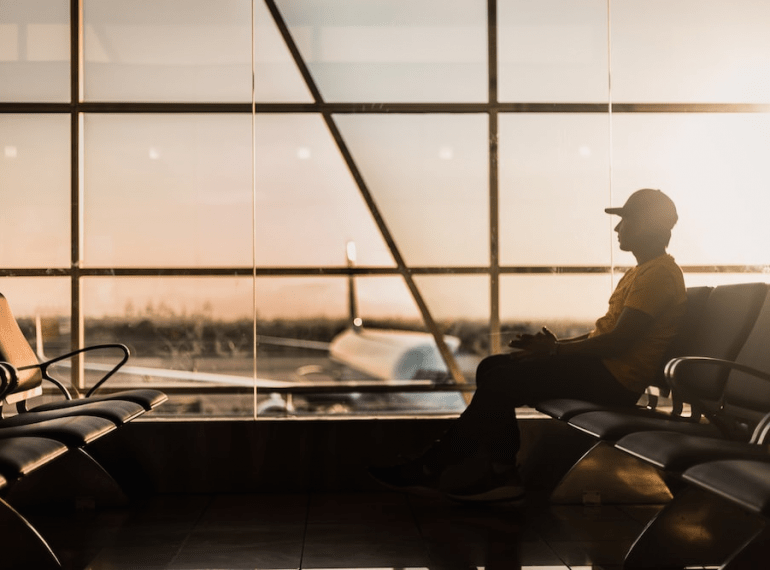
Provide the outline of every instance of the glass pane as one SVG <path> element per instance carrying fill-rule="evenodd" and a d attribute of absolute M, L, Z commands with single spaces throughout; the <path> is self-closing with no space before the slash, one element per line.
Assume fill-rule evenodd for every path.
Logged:
<path fill-rule="evenodd" d="M 374 336 L 366 346 L 373 350 L 366 368 L 354 368 L 361 360 L 353 353 L 350 364 L 354 378 L 370 378 L 384 380 L 415 380 L 446 381 L 448 371 L 436 348 L 432 335 L 426 332 L 426 328 L 414 301 L 401 277 L 370 277 L 357 280 L 361 314 L 365 329 L 376 334 L 397 335 L 393 338 Z M 416 393 L 363 394 L 355 409 L 379 414 L 460 413 L 464 408 L 466 403 L 459 392 Z M 407 350 L 415 340 L 428 352 L 419 358 Z M 387 370 L 380 375 L 372 374 L 370 369 Z M 447 338 L 448 348 L 453 349 L 452 340 Z M 439 300 L 434 290 L 433 299 Z M 427 284 L 424 279 L 418 287 Z M 429 306 L 431 302 L 423 295 Z M 409 338 L 401 337 L 405 333 Z"/>
<path fill-rule="evenodd" d="M 257 243 L 256 262 L 258 266 L 340 266 L 345 264 L 347 241 L 355 241 L 359 265 L 393 265 L 392 257 L 328 129 L 319 115 L 296 115 L 261 115 L 257 117 L 256 134 L 256 216 L 255 227 Z"/>
<path fill-rule="evenodd" d="M 2 219 L 0 226 L 0 264 L 6 267 L 68 267 L 70 262 L 70 116 L 40 115 L 0 115 L 0 186 L 3 190 Z"/>
<path fill-rule="evenodd" d="M 435 320 L 450 328 L 458 323 L 469 322 L 484 322 L 488 327 L 490 300 L 490 284 L 488 275 L 417 275 L 414 279 Z"/>
<path fill-rule="evenodd" d="M 298 2 L 279 0 L 278 5 L 294 39 L 325 101 L 356 102 L 362 101 L 419 102 L 486 101 L 488 96 L 487 65 L 487 3 L 483 0 L 418 0 L 397 3 L 387 0 L 319 0 L 312 2 Z"/>
<path fill-rule="evenodd" d="M 0 12 L 0 101 L 29 102 L 65 102 L 70 100 L 70 2 L 66 0 L 26 0 L 22 2 L 3 2 Z"/>
<path fill-rule="evenodd" d="M 359 312 L 365 326 L 369 325 L 380 327 L 399 328 L 417 330 L 426 330 L 418 308 L 402 277 L 398 276 L 388 276 L 384 277 L 364 276 L 356 280 L 356 288 L 358 295 L 358 302 Z"/>
<path fill-rule="evenodd" d="M 516 0 L 498 1 L 498 85 L 499 101 L 553 102 L 606 102 L 608 97 L 607 50 L 607 0 L 584 0 L 579 2 Z"/>
<path fill-rule="evenodd" d="M 766 272 L 726 273 L 719 272 L 709 273 L 685 272 L 685 280 L 687 287 L 709 286 L 713 287 L 730 284 L 753 282 L 761 282 L 770 283 L 770 275 Z"/>
<path fill-rule="evenodd" d="M 489 353 L 490 343 L 490 284 L 489 277 L 485 275 L 434 276 L 421 275 L 415 277 L 415 281 L 434 319 L 445 333 L 457 337 L 461 343 L 454 356 L 466 380 L 472 382 L 475 377 L 475 369 L 481 359 Z"/>
<path fill-rule="evenodd" d="M 307 86 L 298 69 L 283 38 L 280 34 L 271 14 L 262 0 L 253 2 L 255 13 L 254 43 L 255 47 L 255 99 L 259 102 L 311 102 L 312 98 Z"/>
<path fill-rule="evenodd" d="M 274 278 L 257 278 L 256 283 L 257 310 L 260 325 L 267 321 L 314 319 L 327 319 L 342 323 L 345 327 L 348 322 L 348 279 L 340 277 L 276 277 Z M 313 340 L 323 340 L 321 337 Z"/>
<path fill-rule="evenodd" d="M 214 2 L 203 0 L 158 0 L 150 2 L 125 2 L 118 0 L 85 0 L 84 5 L 84 64 L 85 96 L 87 100 L 106 101 L 242 102 L 251 100 L 251 2 L 247 0 L 225 0 Z"/>
<path fill-rule="evenodd" d="M 254 381 L 253 336 L 253 287 L 251 278 L 100 278 L 83 278 L 82 289 L 86 344 L 117 342 L 128 345 L 132 355 L 126 368 L 108 381 L 109 386 L 169 388 L 169 401 L 155 412 L 166 415 L 186 414 L 216 416 L 253 415 Z M 97 380 L 96 372 L 87 371 L 87 384 Z M 100 362 L 95 355 L 91 361 Z"/>
<path fill-rule="evenodd" d="M 489 194 L 488 119 L 486 115 L 440 115 L 335 115 L 346 142 L 403 257 L 408 265 L 487 265 L 489 258 Z"/>
<path fill-rule="evenodd" d="M 296 383 L 332 382 L 346 378 L 345 366 L 330 359 L 330 344 L 335 337 L 349 326 L 347 279 L 335 277 L 309 278 L 280 277 L 276 278 L 259 278 L 255 281 L 258 343 L 257 366 L 259 378 Z M 257 415 L 303 415 L 330 412 L 339 413 L 349 411 L 350 397 L 344 394 L 321 396 L 301 394 L 293 395 L 290 404 L 285 395 L 269 394 L 269 390 L 257 391 L 268 398 L 260 403 Z"/>
<path fill-rule="evenodd" d="M 593 329 L 594 322 L 606 313 L 610 296 L 619 277 L 612 278 L 610 273 L 570 275 L 504 275 L 501 279 L 501 299 L 500 306 L 502 327 L 508 336 L 502 337 L 502 346 L 506 346 L 513 334 L 524 331 L 533 332 L 546 325 L 559 337 L 577 336 Z"/>
<path fill-rule="evenodd" d="M 87 115 L 85 121 L 85 262 L 91 266 L 249 266 L 252 262 L 252 190 L 251 123 L 249 115 Z"/>
<path fill-rule="evenodd" d="M 58 321 L 63 332 L 69 333 L 70 303 L 70 282 L 68 278 L 60 277 L 4 277 L 2 281 L 2 293 L 7 299 L 13 315 L 19 322 L 28 340 L 34 345 L 34 321 L 39 316 L 43 321 L 50 318 Z M 69 351 L 69 337 L 65 343 L 44 344 L 44 350 L 48 356 L 54 356 Z"/>
<path fill-rule="evenodd" d="M 683 0 L 675 2 L 655 0 L 647 2 L 613 2 L 612 7 L 612 78 L 613 101 L 660 103 L 695 102 L 709 103 L 730 102 L 767 103 L 770 99 L 770 37 L 767 33 L 767 24 L 770 19 L 770 3 L 763 0 L 748 0 L 737 5 L 725 0 Z"/>
<path fill-rule="evenodd" d="M 354 281 L 354 295 L 359 310 L 351 316 L 349 312 L 348 294 L 349 281 L 344 278 L 257 278 L 258 337 L 259 341 L 258 366 L 259 376 L 281 381 L 306 383 L 346 381 L 380 382 L 396 380 L 431 379 L 439 372 L 444 375 L 445 366 L 432 360 L 417 359 L 409 350 L 415 342 L 419 345 L 432 344 L 432 338 L 425 330 L 420 314 L 402 278 L 397 276 L 379 277 L 362 276 Z M 455 392 L 434 394 L 416 393 L 352 393 L 343 389 L 338 394 L 304 393 L 294 395 L 288 413 L 295 415 L 326 413 L 382 414 L 457 411 L 465 407 L 462 397 Z M 262 407 L 263 415 L 287 413 L 286 404 L 272 395 L 272 400 Z M 363 327 L 356 333 L 349 327 L 354 315 L 362 317 Z"/>
<path fill-rule="evenodd" d="M 500 256 L 502 265 L 609 265 L 609 243 L 612 220 L 603 210 L 610 205 L 609 168 L 609 139 L 608 116 L 604 114 L 505 114 L 500 116 Z"/>
<path fill-rule="evenodd" d="M 67 353 L 71 350 L 70 289 L 70 279 L 61 277 L 3 277 L 2 282 L 2 294 L 6 298 L 12 313 L 30 345 L 37 353 L 40 361 Z M 50 400 L 63 399 L 62 395 L 55 389 L 54 385 L 46 382 L 43 388 L 52 392 L 32 401 L 29 406 L 38 405 Z M 71 386 L 71 373 L 68 368 L 56 367 L 49 371 L 53 377 L 63 382 L 64 386 Z"/>
<path fill-rule="evenodd" d="M 631 190 L 641 187 L 659 188 L 671 196 L 677 205 L 680 221 L 674 229 L 669 250 L 679 263 L 685 265 L 735 264 L 766 265 L 770 262 L 767 246 L 770 241 L 770 227 L 767 223 L 767 213 L 770 208 L 770 165 L 766 158 L 770 134 L 770 116 L 762 114 L 613 114 L 613 186 L 624 190 L 615 192 L 617 204 L 622 204 Z"/>

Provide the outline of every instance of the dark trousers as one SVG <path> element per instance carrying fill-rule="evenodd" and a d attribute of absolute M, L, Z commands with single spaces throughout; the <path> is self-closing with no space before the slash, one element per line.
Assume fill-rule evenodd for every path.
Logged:
<path fill-rule="evenodd" d="M 520 443 L 520 434 L 515 409 L 521 406 L 533 406 L 546 399 L 565 398 L 576 399 L 614 406 L 633 406 L 641 395 L 625 388 L 617 381 L 597 357 L 558 357 L 518 362 L 505 354 L 486 357 L 478 366 L 476 377 L 477 388 L 472 401 L 444 437 L 433 446 L 425 456 L 426 462 L 437 470 L 481 453 L 494 462 L 514 466 Z"/>

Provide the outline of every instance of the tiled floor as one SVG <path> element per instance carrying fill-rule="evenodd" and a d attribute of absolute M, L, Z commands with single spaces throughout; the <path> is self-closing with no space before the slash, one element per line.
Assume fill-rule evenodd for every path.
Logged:
<path fill-rule="evenodd" d="M 469 507 L 432 499 L 385 493 L 158 496 L 123 510 L 80 512 L 63 515 L 35 515 L 30 517 L 58 554 L 65 569 L 92 570 L 213 569 L 429 568 L 434 570 L 479 568 L 602 569 L 618 568 L 624 551 L 658 507 L 613 507 L 550 506 L 537 498 L 520 507 Z"/>

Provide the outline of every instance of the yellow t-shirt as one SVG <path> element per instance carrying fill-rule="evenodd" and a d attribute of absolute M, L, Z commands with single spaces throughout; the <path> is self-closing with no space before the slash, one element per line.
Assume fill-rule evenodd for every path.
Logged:
<path fill-rule="evenodd" d="M 596 322 L 595 329 L 588 335 L 591 337 L 607 333 L 614 328 L 624 308 L 629 307 L 643 312 L 653 317 L 653 322 L 645 334 L 635 341 L 624 354 L 602 360 L 606 367 L 620 383 L 630 390 L 640 393 L 654 382 L 665 352 L 680 326 L 686 310 L 687 296 L 682 272 L 671 255 L 665 254 L 629 270 L 620 280 L 609 301 L 608 313 Z"/>

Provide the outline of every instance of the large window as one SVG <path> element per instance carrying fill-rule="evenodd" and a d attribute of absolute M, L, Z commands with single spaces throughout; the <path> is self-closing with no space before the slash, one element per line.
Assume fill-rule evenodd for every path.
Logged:
<path fill-rule="evenodd" d="M 172 397 L 156 414 L 216 417 L 327 414 L 458 413 L 471 393 L 475 364 L 486 355 L 502 350 L 511 334 L 546 324 L 562 335 L 583 333 L 601 313 L 618 275 L 635 260 L 617 249 L 612 220 L 602 211 L 642 187 L 661 188 L 676 201 L 681 216 L 669 249 L 685 269 L 687 285 L 768 279 L 770 231 L 764 219 L 768 206 L 770 131 L 770 3 L 759 1 L 698 0 L 635 2 L 624 0 L 318 0 L 306 3 L 283 0 L 34 0 L 4 4 L 0 14 L 0 285 L 30 341 L 48 357 L 96 341 L 124 342 L 132 350 L 131 368 L 112 385 L 158 385 Z M 59 373 L 80 388 L 96 381 L 88 360 Z"/>

